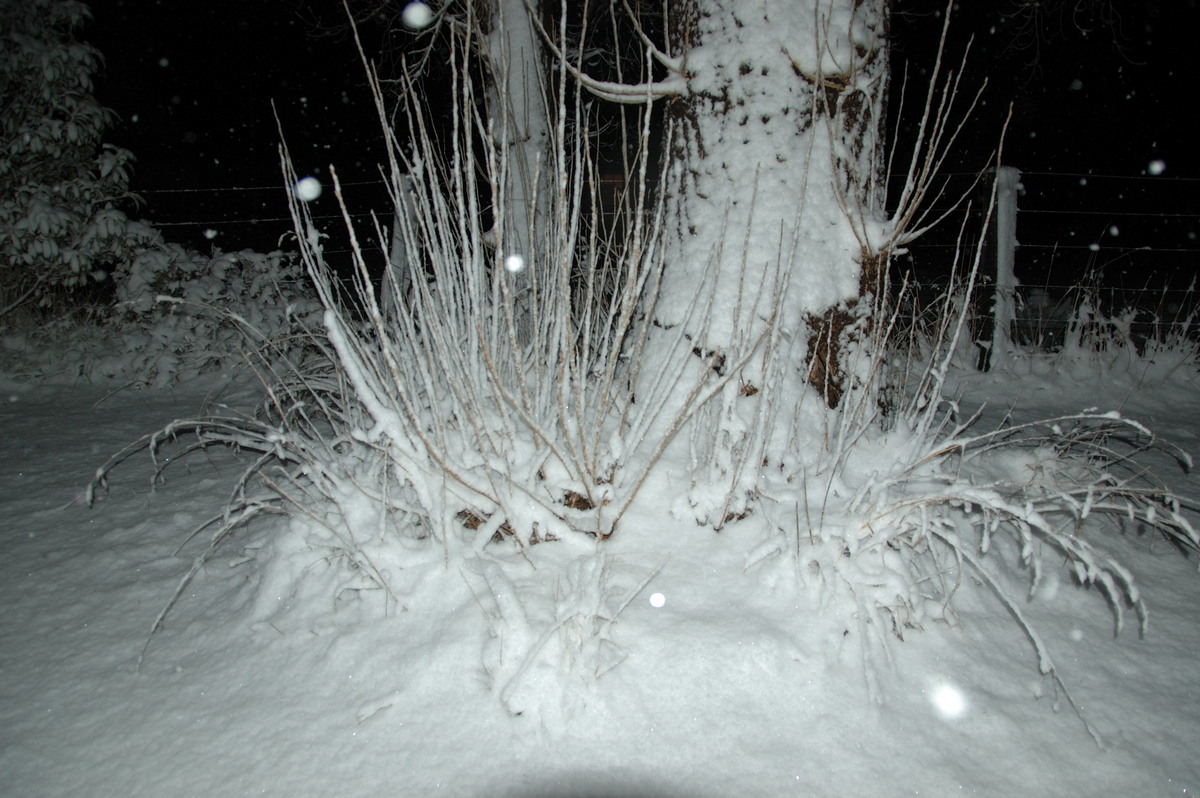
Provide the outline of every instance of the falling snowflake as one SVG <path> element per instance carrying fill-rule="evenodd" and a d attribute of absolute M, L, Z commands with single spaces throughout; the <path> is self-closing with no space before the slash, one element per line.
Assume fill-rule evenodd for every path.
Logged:
<path fill-rule="evenodd" d="M 402 12 L 402 20 L 405 26 L 412 30 L 418 30 L 423 29 L 431 23 L 433 17 L 433 13 L 429 6 L 423 2 L 410 2 L 404 8 Z"/>
<path fill-rule="evenodd" d="M 319 180 L 313 177 L 309 176 L 297 181 L 294 191 L 296 197 L 303 202 L 310 202 L 317 199 L 322 194 L 322 186 Z"/>

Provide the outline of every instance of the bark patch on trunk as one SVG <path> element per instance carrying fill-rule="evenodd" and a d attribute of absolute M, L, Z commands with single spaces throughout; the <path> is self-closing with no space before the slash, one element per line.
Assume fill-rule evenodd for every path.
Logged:
<path fill-rule="evenodd" d="M 821 395 L 830 409 L 838 407 L 845 389 L 842 357 L 845 335 L 854 333 L 851 329 L 859 319 L 846 308 L 832 308 L 819 316 L 813 315 L 809 317 L 809 325 L 812 332 L 808 340 L 810 363 L 807 380 Z"/>
<path fill-rule="evenodd" d="M 873 313 L 862 314 L 855 311 L 859 304 L 874 297 L 876 302 L 880 302 L 885 289 L 883 284 L 886 255 L 871 253 L 864 249 L 860 256 L 861 269 L 860 274 L 859 297 L 839 307 L 827 309 L 822 315 L 811 314 L 808 319 L 811 332 L 808 342 L 810 362 L 807 380 L 821 395 L 830 409 L 838 407 L 846 389 L 843 353 L 844 347 L 858 336 L 870 336 L 878 305 Z"/>

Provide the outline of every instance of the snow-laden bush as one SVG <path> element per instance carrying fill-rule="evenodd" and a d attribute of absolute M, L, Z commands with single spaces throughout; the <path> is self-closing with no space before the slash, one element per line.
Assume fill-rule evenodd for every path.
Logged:
<path fill-rule="evenodd" d="M 1153 310 L 1102 303 L 1099 288 L 1091 284 L 1064 300 L 1061 323 L 1050 346 L 1041 340 L 1030 341 L 1031 345 L 1015 350 L 1011 360 L 1000 367 L 1012 373 L 1044 374 L 1055 371 L 1104 380 L 1123 380 L 1131 377 L 1140 384 L 1149 385 L 1168 379 L 1188 378 L 1195 379 L 1200 375 L 1200 324 L 1191 288 L 1185 295 L 1186 302 L 1171 315 L 1163 303 Z"/>
<path fill-rule="evenodd" d="M 591 509 L 559 504 L 544 465 L 554 454 L 531 443 L 507 453 L 513 465 L 469 459 L 444 443 L 458 435 L 483 436 L 483 427 L 430 413 L 436 392 L 410 403 L 424 428 L 402 419 L 405 398 L 361 390 L 382 380 L 378 367 L 411 371 L 442 391 L 478 389 L 431 375 L 444 353 L 409 353 L 404 361 L 367 362 L 372 347 L 370 329 L 326 308 L 330 337 L 313 341 L 325 354 L 322 366 L 282 373 L 257 417 L 231 411 L 173 423 L 130 448 L 148 445 L 164 468 L 182 452 L 230 445 L 250 455 L 229 507 L 210 522 L 215 530 L 155 623 L 156 627 L 216 547 L 242 525 L 264 513 L 287 512 L 291 542 L 263 548 L 264 590 L 272 597 L 309 593 L 295 581 L 315 582 L 326 597 L 366 591 L 379 594 L 384 613 L 422 600 L 421 584 L 434 571 L 458 572 L 475 594 L 495 641 L 480 654 L 497 699 L 515 714 L 534 713 L 553 725 L 579 693 L 637 649 L 638 640 L 615 639 L 614 621 L 669 557 L 674 533 L 664 532 L 662 561 L 634 566 L 605 553 L 621 543 L 620 527 L 607 542 L 582 522 L 596 518 Z M 999 601 L 1030 640 L 1037 667 L 1072 701 L 1055 668 L 1054 656 L 1023 609 L 1048 578 L 1098 586 L 1111 605 L 1118 630 L 1128 609 L 1143 628 L 1148 614 L 1142 592 L 1117 555 L 1121 533 L 1163 534 L 1180 547 L 1196 549 L 1197 537 L 1174 496 L 1143 467 L 1140 457 L 1156 447 L 1190 465 L 1190 460 L 1138 423 L 1111 412 L 1090 412 L 987 430 L 942 397 L 948 363 L 966 323 L 962 316 L 946 315 L 938 359 L 927 365 L 885 419 L 863 406 L 846 408 L 829 432 L 829 444 L 793 472 L 759 469 L 760 492 L 748 516 L 727 523 L 728 545 L 745 547 L 746 591 L 772 593 L 782 581 L 795 584 L 810 608 L 852 630 L 863 652 L 862 675 L 873 690 L 890 646 L 929 623 L 954 620 L 958 597 L 978 591 Z M 501 501 L 488 506 L 466 488 L 472 474 L 488 475 L 480 483 L 516 486 L 530 502 L 512 521 Z M 672 501 L 687 489 L 661 472 L 686 465 L 663 457 L 650 501 Z M 496 421 L 494 432 L 516 442 L 531 434 L 485 403 L 466 410 Z M 657 448 L 635 454 L 634 463 L 652 463 Z M 127 450 L 97 472 L 100 481 Z M 637 525 L 645 506 L 631 511 Z"/>
<path fill-rule="evenodd" d="M 1200 377 L 1200 326 L 1193 288 L 1181 293 L 1164 289 L 1157 305 L 1148 308 L 1102 301 L 1102 291 L 1094 280 L 1052 302 L 1043 289 L 1031 288 L 1018 304 L 1020 310 L 1012 328 L 1012 344 L 1001 358 L 989 359 L 989 372 L 1041 378 L 1069 377 L 1079 381 L 1136 388 L 1158 384 L 1166 380 L 1195 383 Z M 986 326 L 972 297 L 979 289 L 966 277 L 951 274 L 936 296 L 915 290 L 904 292 L 897 327 L 921 361 L 935 356 L 946 322 L 965 314 L 968 329 L 977 330 Z M 979 368 L 981 345 L 971 333 L 960 336 L 950 362 L 952 370 L 966 374 Z"/>
<path fill-rule="evenodd" d="M 301 359 L 309 341 L 309 331 L 319 323 L 319 313 L 303 268 L 294 253 L 217 252 L 207 255 L 159 240 L 135 253 L 112 274 L 115 299 L 90 305 L 88 314 L 74 310 L 47 317 L 36 329 L 4 335 L 0 365 L 7 374 L 28 378 L 159 386 L 198 375 L 243 366 L 268 367 L 288 358 Z"/>
<path fill-rule="evenodd" d="M 29 303 L 45 307 L 65 295 L 58 289 L 82 286 L 92 279 L 102 279 L 108 270 L 154 238 L 145 226 L 130 222 L 120 205 L 135 198 L 128 190 L 132 154 L 102 141 L 112 115 L 94 99 L 92 77 L 102 63 L 98 50 L 75 39 L 75 33 L 90 16 L 87 6 L 74 0 L 3 0 L 0 4 L 0 319 Z"/>
<path fill-rule="evenodd" d="M 965 412 L 949 393 L 956 373 L 976 369 L 968 296 L 975 284 L 980 252 L 960 289 L 948 289 L 922 321 L 896 336 L 900 310 L 880 333 L 873 351 L 885 353 L 892 369 L 891 406 L 882 414 L 867 395 L 841 412 L 823 447 L 800 470 L 763 470 L 759 504 L 768 528 L 761 542 L 746 555 L 751 573 L 784 573 L 804 587 L 815 606 L 842 613 L 861 632 L 864 677 L 874 690 L 878 660 L 868 655 L 876 647 L 886 661 L 889 639 L 900 639 L 931 621 L 953 621 L 957 595 L 981 589 L 1000 603 L 1029 639 L 1040 671 L 1075 705 L 1055 668 L 1053 656 L 1022 608 L 1038 594 L 1044 578 L 1057 580 L 1062 569 L 1080 586 L 1097 586 L 1108 602 L 1119 631 L 1130 608 L 1144 631 L 1147 611 L 1141 590 L 1117 554 L 1121 533 L 1161 535 L 1177 549 L 1196 552 L 1200 541 L 1180 499 L 1146 467 L 1146 457 L 1163 455 L 1190 470 L 1192 457 L 1115 410 L 1087 410 L 1060 417 L 981 429 L 981 412 Z M 1164 345 L 1171 366 L 1181 353 L 1194 352 L 1194 343 Z M 1129 358 L 1134 347 L 1113 346 Z"/>
<path fill-rule="evenodd" d="M 1116 632 L 1122 629 L 1126 612 L 1132 608 L 1144 633 L 1148 611 L 1140 587 L 1119 559 L 1120 538 L 1123 533 L 1162 535 L 1178 548 L 1196 551 L 1200 541 L 1178 498 L 1149 472 L 1140 456 L 1159 449 L 1190 469 L 1191 457 L 1155 437 L 1144 425 L 1113 412 L 1088 412 L 978 431 L 976 415 L 960 422 L 956 405 L 911 406 L 888 428 L 861 428 L 844 449 L 826 452 L 805 473 L 772 478 L 762 490 L 774 529 L 747 556 L 748 569 L 755 573 L 782 568 L 809 591 L 816 606 L 841 608 L 849 627 L 859 631 L 864 649 L 863 675 L 874 692 L 879 662 L 889 660 L 889 644 L 934 621 L 954 622 L 958 596 L 980 590 L 999 601 L 1029 639 L 1039 672 L 1052 678 L 1072 706 L 1076 705 L 1057 671 L 1054 656 L 1022 608 L 1038 596 L 1044 580 L 1098 587 L 1113 611 Z"/>
<path fill-rule="evenodd" d="M 877 307 L 870 341 L 855 349 L 864 362 L 846 364 L 864 379 L 836 408 L 812 401 L 813 429 L 790 435 L 806 445 L 780 461 L 762 457 L 755 443 L 769 431 L 773 402 L 802 401 L 766 381 L 749 420 L 727 400 L 750 393 L 737 383 L 738 364 L 727 364 L 719 380 L 659 357 L 653 379 L 638 379 L 653 331 L 649 322 L 662 269 L 657 207 L 646 198 L 646 127 L 633 174 L 633 213 L 608 229 L 600 223 L 585 113 L 560 93 L 557 112 L 575 124 L 560 128 L 550 164 L 558 189 L 529 232 L 530 251 L 509 252 L 502 214 L 485 230 L 486 208 L 504 208 L 505 173 L 512 165 L 496 120 L 478 112 L 470 77 L 459 77 L 454 129 L 443 152 L 416 113 L 409 117 L 418 143 L 409 151 L 390 138 L 390 175 L 399 236 L 377 224 L 378 248 L 392 254 L 379 290 L 369 255 L 348 221 L 355 271 L 350 287 L 334 275 L 306 204 L 291 203 L 303 261 L 323 303 L 324 332 L 311 342 L 324 356 L 278 374 L 257 414 L 226 411 L 171 423 L 99 468 L 96 485 L 132 450 L 231 446 L 248 458 L 228 507 L 211 520 L 212 534 L 155 622 L 155 629 L 217 546 L 243 525 L 264 513 L 286 512 L 291 521 L 259 561 L 272 597 L 293 594 L 295 581 L 319 581 L 329 602 L 372 589 L 383 612 L 432 608 L 423 585 L 440 573 L 469 585 L 493 635 L 479 662 L 497 699 L 511 712 L 554 719 L 571 688 L 600 679 L 640 642 L 615 639 L 614 620 L 696 529 L 692 504 L 707 502 L 706 525 L 746 552 L 745 594 L 764 601 L 783 579 L 809 598 L 798 610 L 837 619 L 838 640 L 854 631 L 869 685 L 877 672 L 871 652 L 927 622 L 952 618 L 957 597 L 970 592 L 995 597 L 1030 639 L 1040 670 L 1057 680 L 1054 659 L 1021 608 L 1047 572 L 1065 563 L 1079 584 L 1100 586 L 1119 621 L 1128 605 L 1144 620 L 1142 593 L 1115 553 L 1120 529 L 1148 530 L 1193 549 L 1198 541 L 1176 498 L 1151 478 L 1139 459 L 1149 448 L 1164 447 L 1144 426 L 1111 413 L 1089 413 L 978 432 L 943 395 L 950 362 L 966 338 L 964 314 L 946 311 L 935 320 L 912 384 L 882 390 L 889 364 L 917 345 L 894 337 L 895 318 Z M 662 549 L 652 562 L 628 563 L 609 556 L 630 528 Z M 730 434 L 744 421 L 739 450 L 709 455 L 708 429 Z M 776 335 L 764 343 L 770 358 L 788 358 L 789 348 Z M 715 465 L 737 473 L 736 479 L 705 482 Z M 696 314 L 713 300 L 696 285 Z M 643 528 L 651 517 L 665 528 L 657 538 Z M 296 182 L 285 152 L 285 180 Z M 744 497 L 732 513 L 731 489 Z"/>
<path fill-rule="evenodd" d="M 661 374 L 661 388 L 634 398 L 631 388 L 647 336 L 648 318 L 662 266 L 654 230 L 662 209 L 651 205 L 646 187 L 649 129 L 643 125 L 639 152 L 628 175 L 632 216 L 609 228 L 600 222 L 599 178 L 585 145 L 590 134 L 582 107 L 559 96 L 559 113 L 573 115 L 572 133 L 558 138 L 552 165 L 558 188 L 528 239 L 536 242 L 528 252 L 507 251 L 506 216 L 483 210 L 503 207 L 509 156 L 503 135 L 479 135 L 495 122 L 479 116 L 471 79 L 462 80 L 456 106 L 458 127 L 445 158 L 415 111 L 411 120 L 420 137 L 420 149 L 406 154 L 392 138 L 390 177 L 397 214 L 397 239 L 376 228 L 383 251 L 393 251 L 380 293 L 373 282 L 374 265 L 350 228 L 354 273 L 348 285 L 327 261 L 307 204 L 292 200 L 303 262 L 324 306 L 325 336 L 313 342 L 326 359 L 281 375 L 257 418 L 237 414 L 180 422 L 145 440 L 152 449 L 185 433 L 196 436 L 189 448 L 225 443 L 262 454 L 245 473 L 236 506 L 222 518 L 213 545 L 232 528 L 272 503 L 286 506 L 314 544 L 339 554 L 396 601 L 400 592 L 391 582 L 415 547 L 437 545 L 447 563 L 480 556 L 491 541 L 504 539 L 521 547 L 580 535 L 599 540 L 611 536 L 669 441 L 646 433 L 665 416 L 676 430 L 713 391 L 694 384 L 683 407 L 666 406 L 683 370 Z M 271 500 L 250 489 L 256 476 L 264 477 Z M 297 181 L 285 160 L 287 183 Z"/>
<path fill-rule="evenodd" d="M 100 357 L 92 368 L 93 375 L 110 378 L 121 377 L 159 384 L 186 376 L 240 365 L 248 361 L 273 363 L 285 357 L 299 358 L 308 343 L 308 331 L 316 322 L 316 303 L 296 254 L 277 251 L 265 254 L 249 251 L 204 255 L 170 243 L 157 248 L 144 250 L 116 272 L 118 303 L 111 326 L 125 334 L 129 353 L 123 357 Z"/>
<path fill-rule="evenodd" d="M 75 0 L 0 0 L 0 331 L 3 335 L 0 361 L 6 372 L 17 375 L 164 384 L 175 378 L 219 368 L 244 359 L 242 350 L 271 343 L 282 355 L 306 311 L 303 273 L 292 256 L 248 253 L 204 255 L 167 243 L 149 224 L 128 219 L 121 204 L 137 199 L 129 192 L 131 153 L 102 142 L 112 115 L 93 96 L 93 76 L 102 63 L 99 51 L 74 37 L 91 15 L 86 5 Z"/>

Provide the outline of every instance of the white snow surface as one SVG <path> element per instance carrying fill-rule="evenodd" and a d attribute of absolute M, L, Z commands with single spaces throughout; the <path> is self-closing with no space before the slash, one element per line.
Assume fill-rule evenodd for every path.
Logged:
<path fill-rule="evenodd" d="M 874 668 L 880 701 L 870 700 L 853 623 L 814 604 L 793 573 L 779 564 L 746 565 L 759 533 L 755 522 L 728 525 L 721 533 L 671 520 L 669 484 L 652 483 L 611 540 L 540 543 L 532 560 L 561 574 L 555 598 L 534 596 L 531 564 L 500 546 L 476 568 L 445 568 L 439 551 L 391 580 L 403 587 L 402 608 L 385 616 L 377 591 L 330 591 L 328 557 L 306 545 L 281 516 L 250 527 L 221 545 L 147 644 L 149 628 L 208 536 L 187 535 L 223 506 L 240 469 L 227 451 L 173 465 L 151 493 L 152 464 L 143 453 L 119 467 L 94 509 L 84 506 L 81 493 L 96 466 L 129 441 L 212 400 L 246 403 L 249 393 L 209 380 L 165 392 L 0 384 L 4 558 L 0 559 L 0 793 L 16 796 L 946 796 L 1169 796 L 1200 791 L 1200 672 L 1193 661 L 1200 642 L 1200 580 L 1194 563 L 1157 538 L 1130 535 L 1108 543 L 1136 575 L 1151 609 L 1149 633 L 1113 635 L 1113 618 L 1097 591 L 1076 588 L 1068 573 L 1048 574 L 1023 611 L 1038 626 L 1081 710 L 1105 740 L 1099 749 L 1065 701 L 1056 713 L 1053 682 L 1039 676 L 1026 638 L 983 589 L 962 592 L 954 621 L 909 631 Z M 993 420 L 1015 402 L 1018 418 L 1039 417 L 1096 406 L 1141 419 L 1187 449 L 1196 450 L 1200 401 L 1193 375 L 1138 388 L 1138 379 L 1016 368 L 1004 374 L 961 376 L 964 406 L 987 399 Z M 564 628 L 577 621 L 562 608 L 583 605 L 589 594 L 615 620 L 593 652 L 563 659 L 558 673 L 516 657 L 556 611 Z M 512 715 L 549 685 L 561 691 L 561 707 Z M 1196 478 L 1155 462 L 1177 490 L 1195 496 Z M 651 594 L 670 597 L 656 609 Z"/>

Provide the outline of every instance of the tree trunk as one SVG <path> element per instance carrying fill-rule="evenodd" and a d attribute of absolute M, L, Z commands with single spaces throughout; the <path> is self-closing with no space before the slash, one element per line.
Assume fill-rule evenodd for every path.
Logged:
<path fill-rule="evenodd" d="M 644 382 L 679 357 L 694 357 L 694 369 L 708 369 L 711 381 L 727 380 L 712 418 L 716 434 L 693 432 L 693 445 L 708 449 L 710 488 L 751 479 L 761 464 L 820 441 L 828 420 L 812 411 L 839 406 L 848 392 L 864 386 L 862 353 L 884 261 L 876 247 L 886 238 L 882 204 L 882 128 L 888 73 L 887 0 L 694 0 L 672 24 L 672 55 L 682 59 L 688 90 L 670 108 L 675 127 L 664 186 L 670 205 L 666 275 L 653 315 L 660 341 L 677 341 L 673 351 L 659 344 L 642 370 Z"/>
<path fill-rule="evenodd" d="M 492 75 L 488 99 L 497 147 L 507 154 L 502 207 L 494 208 L 494 233 L 501 263 L 532 262 L 532 248 L 538 245 L 537 237 L 551 206 L 552 170 L 549 160 L 550 124 L 547 101 L 543 92 L 545 67 L 540 40 L 530 17 L 532 11 L 523 0 L 496 0 L 492 17 L 482 45 Z M 529 339 L 529 275 L 519 272 L 514 281 L 518 332 L 523 342 Z M 517 256 L 522 261 L 506 261 L 511 256 Z"/>
<path fill-rule="evenodd" d="M 470 32 L 470 43 L 486 66 L 487 78 L 486 88 L 487 118 L 492 126 L 492 142 L 499 156 L 497 167 L 504 174 L 495 176 L 491 229 L 488 235 L 497 250 L 496 265 L 503 264 L 509 256 L 517 256 L 524 262 L 531 262 L 537 235 L 552 205 L 553 171 L 550 161 L 550 118 L 543 90 L 545 68 L 542 44 L 530 17 L 531 9 L 523 0 L 476 0 L 460 14 L 457 23 Z M 408 252 L 399 232 L 399 224 L 394 222 L 387 273 L 383 282 L 384 306 L 390 308 L 392 292 L 405 293 L 412 279 L 409 268 L 420 259 L 418 254 Z M 529 339 L 528 275 L 516 274 L 514 284 L 518 331 L 523 341 Z M 396 215 L 413 213 L 403 194 Z M 530 4 L 535 10 L 540 4 L 535 0 Z"/>
<path fill-rule="evenodd" d="M 716 265 L 712 318 L 688 331 L 700 351 L 724 353 L 726 363 L 738 357 L 737 342 L 756 341 L 778 303 L 777 323 L 790 336 L 825 332 L 874 288 L 880 268 L 871 248 L 881 218 L 880 129 L 887 77 L 886 4 L 883 0 L 763 0 L 750 4 L 728 0 L 697 0 L 673 30 L 683 50 L 690 93 L 676 102 L 675 117 L 680 121 L 667 176 L 667 196 L 675 198 L 670 265 L 655 318 L 666 327 L 698 320 L 691 303 L 710 263 Z M 831 356 L 814 370 L 814 382 L 832 407 L 840 395 L 842 366 Z"/>

